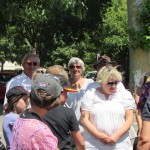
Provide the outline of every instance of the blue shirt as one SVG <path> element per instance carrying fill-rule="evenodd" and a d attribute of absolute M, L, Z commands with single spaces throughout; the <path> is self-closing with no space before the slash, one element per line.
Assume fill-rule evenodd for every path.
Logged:
<path fill-rule="evenodd" d="M 22 74 L 16 76 L 11 79 L 7 84 L 6 89 L 6 94 L 7 92 L 7 91 L 13 87 L 18 86 L 23 86 L 24 88 L 25 89 L 30 92 L 31 90 L 31 80 L 28 76 L 27 77 L 23 71 Z M 4 105 L 7 103 L 7 99 L 5 94 Z"/>
<path fill-rule="evenodd" d="M 9 113 L 4 116 L 2 128 L 3 128 L 3 133 L 5 141 L 7 146 L 9 147 L 12 140 L 12 129 L 15 121 L 18 117 L 18 114 L 16 114 L 12 112 Z"/>

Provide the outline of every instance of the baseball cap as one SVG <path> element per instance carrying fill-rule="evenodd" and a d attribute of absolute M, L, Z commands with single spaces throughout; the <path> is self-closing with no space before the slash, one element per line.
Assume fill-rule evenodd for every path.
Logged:
<path fill-rule="evenodd" d="M 117 65 L 117 62 L 115 61 L 111 61 L 110 57 L 109 57 L 105 55 L 101 56 L 100 56 L 98 60 L 93 66 L 96 71 L 97 69 L 97 67 L 100 66 L 110 65 L 115 66 Z"/>
<path fill-rule="evenodd" d="M 41 89 L 47 92 L 48 95 L 51 96 L 51 99 L 55 99 L 56 98 L 60 95 L 63 90 L 62 86 L 61 86 L 59 81 L 58 78 L 51 74 L 42 74 L 40 75 L 32 81 L 31 86 L 31 94 L 34 91 L 35 94 L 37 90 Z"/>
<path fill-rule="evenodd" d="M 65 91 L 70 92 L 78 92 L 78 90 L 73 89 L 69 87 L 69 83 L 67 78 L 65 76 L 58 74 L 52 74 L 59 79 L 61 85 Z"/>
<path fill-rule="evenodd" d="M 11 87 L 13 88 L 9 89 L 6 95 L 7 99 L 8 104 L 9 103 L 14 99 L 15 99 L 15 101 L 19 100 L 20 98 L 27 94 L 28 94 L 30 93 L 21 86 L 14 86 L 16 87 Z"/>

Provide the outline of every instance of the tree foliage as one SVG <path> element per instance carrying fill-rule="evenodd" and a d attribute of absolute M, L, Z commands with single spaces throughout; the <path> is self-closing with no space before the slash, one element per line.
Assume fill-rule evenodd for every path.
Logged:
<path fill-rule="evenodd" d="M 1 24 L 0 39 L 0 55 L 1 61 L 9 60 L 14 61 L 21 62 L 21 59 L 25 53 L 31 52 L 33 48 L 36 48 L 41 60 L 42 66 L 47 66 L 56 64 L 67 65 L 69 59 L 74 56 L 80 57 L 86 63 L 86 68 L 90 70 L 92 68 L 92 64 L 96 61 L 96 54 L 100 52 L 109 55 L 113 59 L 121 63 L 121 57 L 128 58 L 128 36 L 126 32 L 127 22 L 127 18 L 126 1 L 116 0 L 62 0 L 64 1 L 56 0 L 6 0 L 8 1 L 1 0 L 0 7 L 0 19 L 2 20 Z"/>
<path fill-rule="evenodd" d="M 97 24 L 101 22 L 101 15 L 105 10 L 110 1 L 108 0 L 103 1 L 91 0 L 66 0 L 62 1 L 56 0 L 31 0 L 33 1 L 25 0 L 8 0 L 6 1 L 2 0 L 0 4 L 0 8 L 4 8 L 0 12 L 1 19 L 4 23 L 2 24 L 3 32 L 0 33 L 1 40 L 0 41 L 1 54 L 0 55 L 3 60 L 8 60 L 20 62 L 23 55 L 26 53 L 30 52 L 35 46 L 41 59 L 42 65 L 51 65 L 57 62 L 63 62 L 67 57 L 75 55 L 84 59 L 84 58 L 88 60 L 88 56 L 87 52 L 91 52 L 93 49 L 95 53 L 96 51 L 93 43 L 89 40 L 91 32 L 97 27 Z M 59 56 L 61 50 L 65 50 L 64 59 L 60 54 Z M 70 50 L 71 52 L 72 55 L 70 55 Z M 59 59 L 62 58 L 62 60 Z"/>
<path fill-rule="evenodd" d="M 138 29 L 132 28 L 128 31 L 130 31 L 130 36 L 132 40 L 131 46 L 135 48 L 139 48 L 145 50 L 150 50 L 150 1 L 148 0 L 143 0 L 141 6 L 140 5 L 140 10 L 136 19 L 139 25 L 139 28 Z"/>

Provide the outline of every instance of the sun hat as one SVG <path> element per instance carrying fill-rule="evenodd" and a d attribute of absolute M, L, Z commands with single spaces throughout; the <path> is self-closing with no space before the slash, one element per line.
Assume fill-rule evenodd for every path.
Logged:
<path fill-rule="evenodd" d="M 97 62 L 93 65 L 93 66 L 96 71 L 98 66 L 102 67 L 106 65 L 110 65 L 115 66 L 117 65 L 117 62 L 115 61 L 111 61 L 110 57 L 109 57 L 105 55 L 99 57 Z"/>

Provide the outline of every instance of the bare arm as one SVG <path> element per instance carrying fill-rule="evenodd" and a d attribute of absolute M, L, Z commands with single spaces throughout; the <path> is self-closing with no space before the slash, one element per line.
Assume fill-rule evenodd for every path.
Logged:
<path fill-rule="evenodd" d="M 90 120 L 90 112 L 88 111 L 82 111 L 81 114 L 81 121 L 85 128 L 92 134 L 93 134 L 93 136 L 97 138 L 103 142 L 106 143 L 110 141 L 110 139 L 108 135 L 102 132 L 101 132 L 98 130 L 96 128 L 90 121 L 89 118 Z"/>
<path fill-rule="evenodd" d="M 138 126 L 138 131 L 139 129 L 138 133 L 138 137 L 140 137 L 140 136 L 142 125 L 141 111 L 140 109 L 136 109 L 136 118 Z M 139 97 L 141 93 L 141 88 L 138 88 L 137 86 L 135 98 L 136 105 L 137 105 L 139 101 Z"/>
<path fill-rule="evenodd" d="M 111 142 L 114 143 L 118 141 L 118 138 L 119 140 L 122 136 L 124 134 L 129 130 L 133 122 L 134 118 L 133 110 L 126 110 L 125 115 L 125 121 L 121 128 L 116 132 L 118 133 L 116 133 L 109 138 L 111 138 Z"/>
<path fill-rule="evenodd" d="M 150 150 L 150 121 L 143 121 L 142 126 L 141 137 L 140 142 L 141 140 L 141 146 L 140 144 L 141 147 L 137 150 Z"/>
<path fill-rule="evenodd" d="M 77 150 L 85 150 L 85 145 L 84 140 L 80 132 L 81 131 L 72 131 L 71 133 L 77 147 Z"/>

